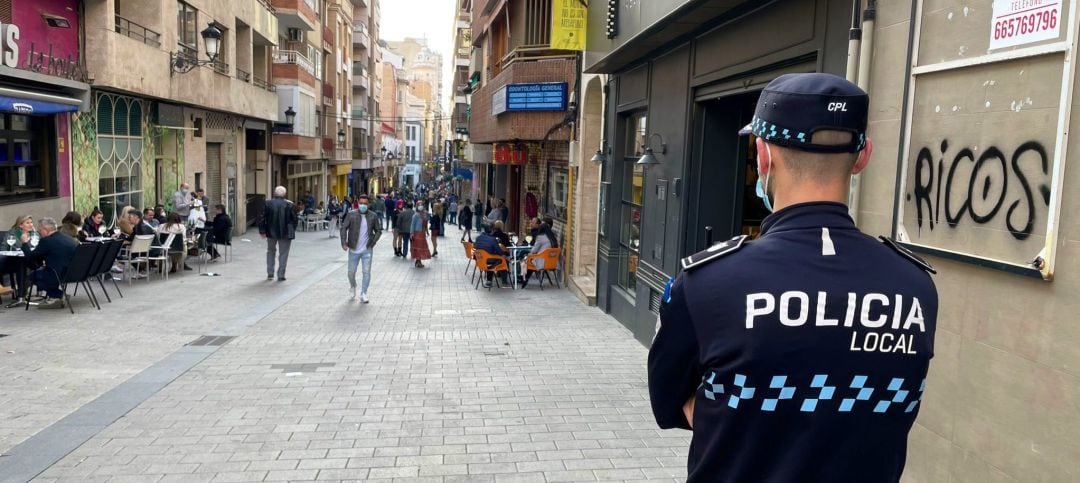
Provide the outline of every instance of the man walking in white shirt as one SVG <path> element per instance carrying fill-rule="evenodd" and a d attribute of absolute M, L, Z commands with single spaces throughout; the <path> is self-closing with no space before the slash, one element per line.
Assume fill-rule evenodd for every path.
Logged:
<path fill-rule="evenodd" d="M 367 195 L 358 196 L 358 209 L 348 213 L 340 229 L 342 249 L 349 253 L 348 272 L 350 299 L 356 299 L 358 290 L 356 276 L 357 267 L 362 261 L 362 284 L 359 290 L 361 302 L 368 303 L 369 299 L 367 293 L 370 282 L 370 276 L 372 260 L 372 250 L 380 237 L 383 230 L 381 220 L 370 208 L 370 201 Z"/>

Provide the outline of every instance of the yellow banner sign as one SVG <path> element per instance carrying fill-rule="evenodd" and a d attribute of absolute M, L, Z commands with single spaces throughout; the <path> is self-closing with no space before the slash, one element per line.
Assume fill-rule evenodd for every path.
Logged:
<path fill-rule="evenodd" d="M 587 7 L 579 0 L 553 0 L 552 9 L 551 49 L 582 51 L 585 50 L 586 40 Z"/>

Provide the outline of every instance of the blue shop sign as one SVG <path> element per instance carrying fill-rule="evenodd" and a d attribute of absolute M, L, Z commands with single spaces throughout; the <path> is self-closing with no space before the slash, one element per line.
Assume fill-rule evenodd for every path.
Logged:
<path fill-rule="evenodd" d="M 568 83 L 564 82 L 544 83 L 510 84 L 505 87 L 506 112 L 543 111 L 563 111 L 567 110 L 568 94 Z"/>

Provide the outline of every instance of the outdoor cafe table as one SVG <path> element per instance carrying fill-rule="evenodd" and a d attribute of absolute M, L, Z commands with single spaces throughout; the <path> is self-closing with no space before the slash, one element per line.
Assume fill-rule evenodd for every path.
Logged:
<path fill-rule="evenodd" d="M 520 275 L 520 264 L 524 262 L 525 257 L 522 253 L 526 254 L 530 252 L 533 246 L 528 245 L 523 245 L 521 246 L 513 246 L 507 247 L 510 254 L 511 282 L 514 289 L 517 290 L 517 282 Z M 518 259 L 520 256 L 521 260 Z"/>

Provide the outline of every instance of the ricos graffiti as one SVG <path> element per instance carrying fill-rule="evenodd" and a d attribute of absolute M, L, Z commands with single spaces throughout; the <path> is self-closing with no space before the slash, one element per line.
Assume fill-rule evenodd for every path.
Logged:
<path fill-rule="evenodd" d="M 963 147 L 951 154 L 948 140 L 941 140 L 939 153 L 936 157 L 929 147 L 920 148 L 916 157 L 913 189 L 907 195 L 907 201 L 914 201 L 920 233 L 925 226 L 932 231 L 943 219 L 949 228 L 955 228 L 969 220 L 977 225 L 998 225 L 992 228 L 1007 230 L 1016 240 L 1026 240 L 1032 233 L 1037 220 L 1037 208 L 1049 205 L 1050 198 L 1049 175 L 1049 159 L 1046 148 L 1039 141 L 1027 141 L 1016 147 L 1009 156 L 1001 147 L 991 146 L 976 155 L 977 148 Z"/>

